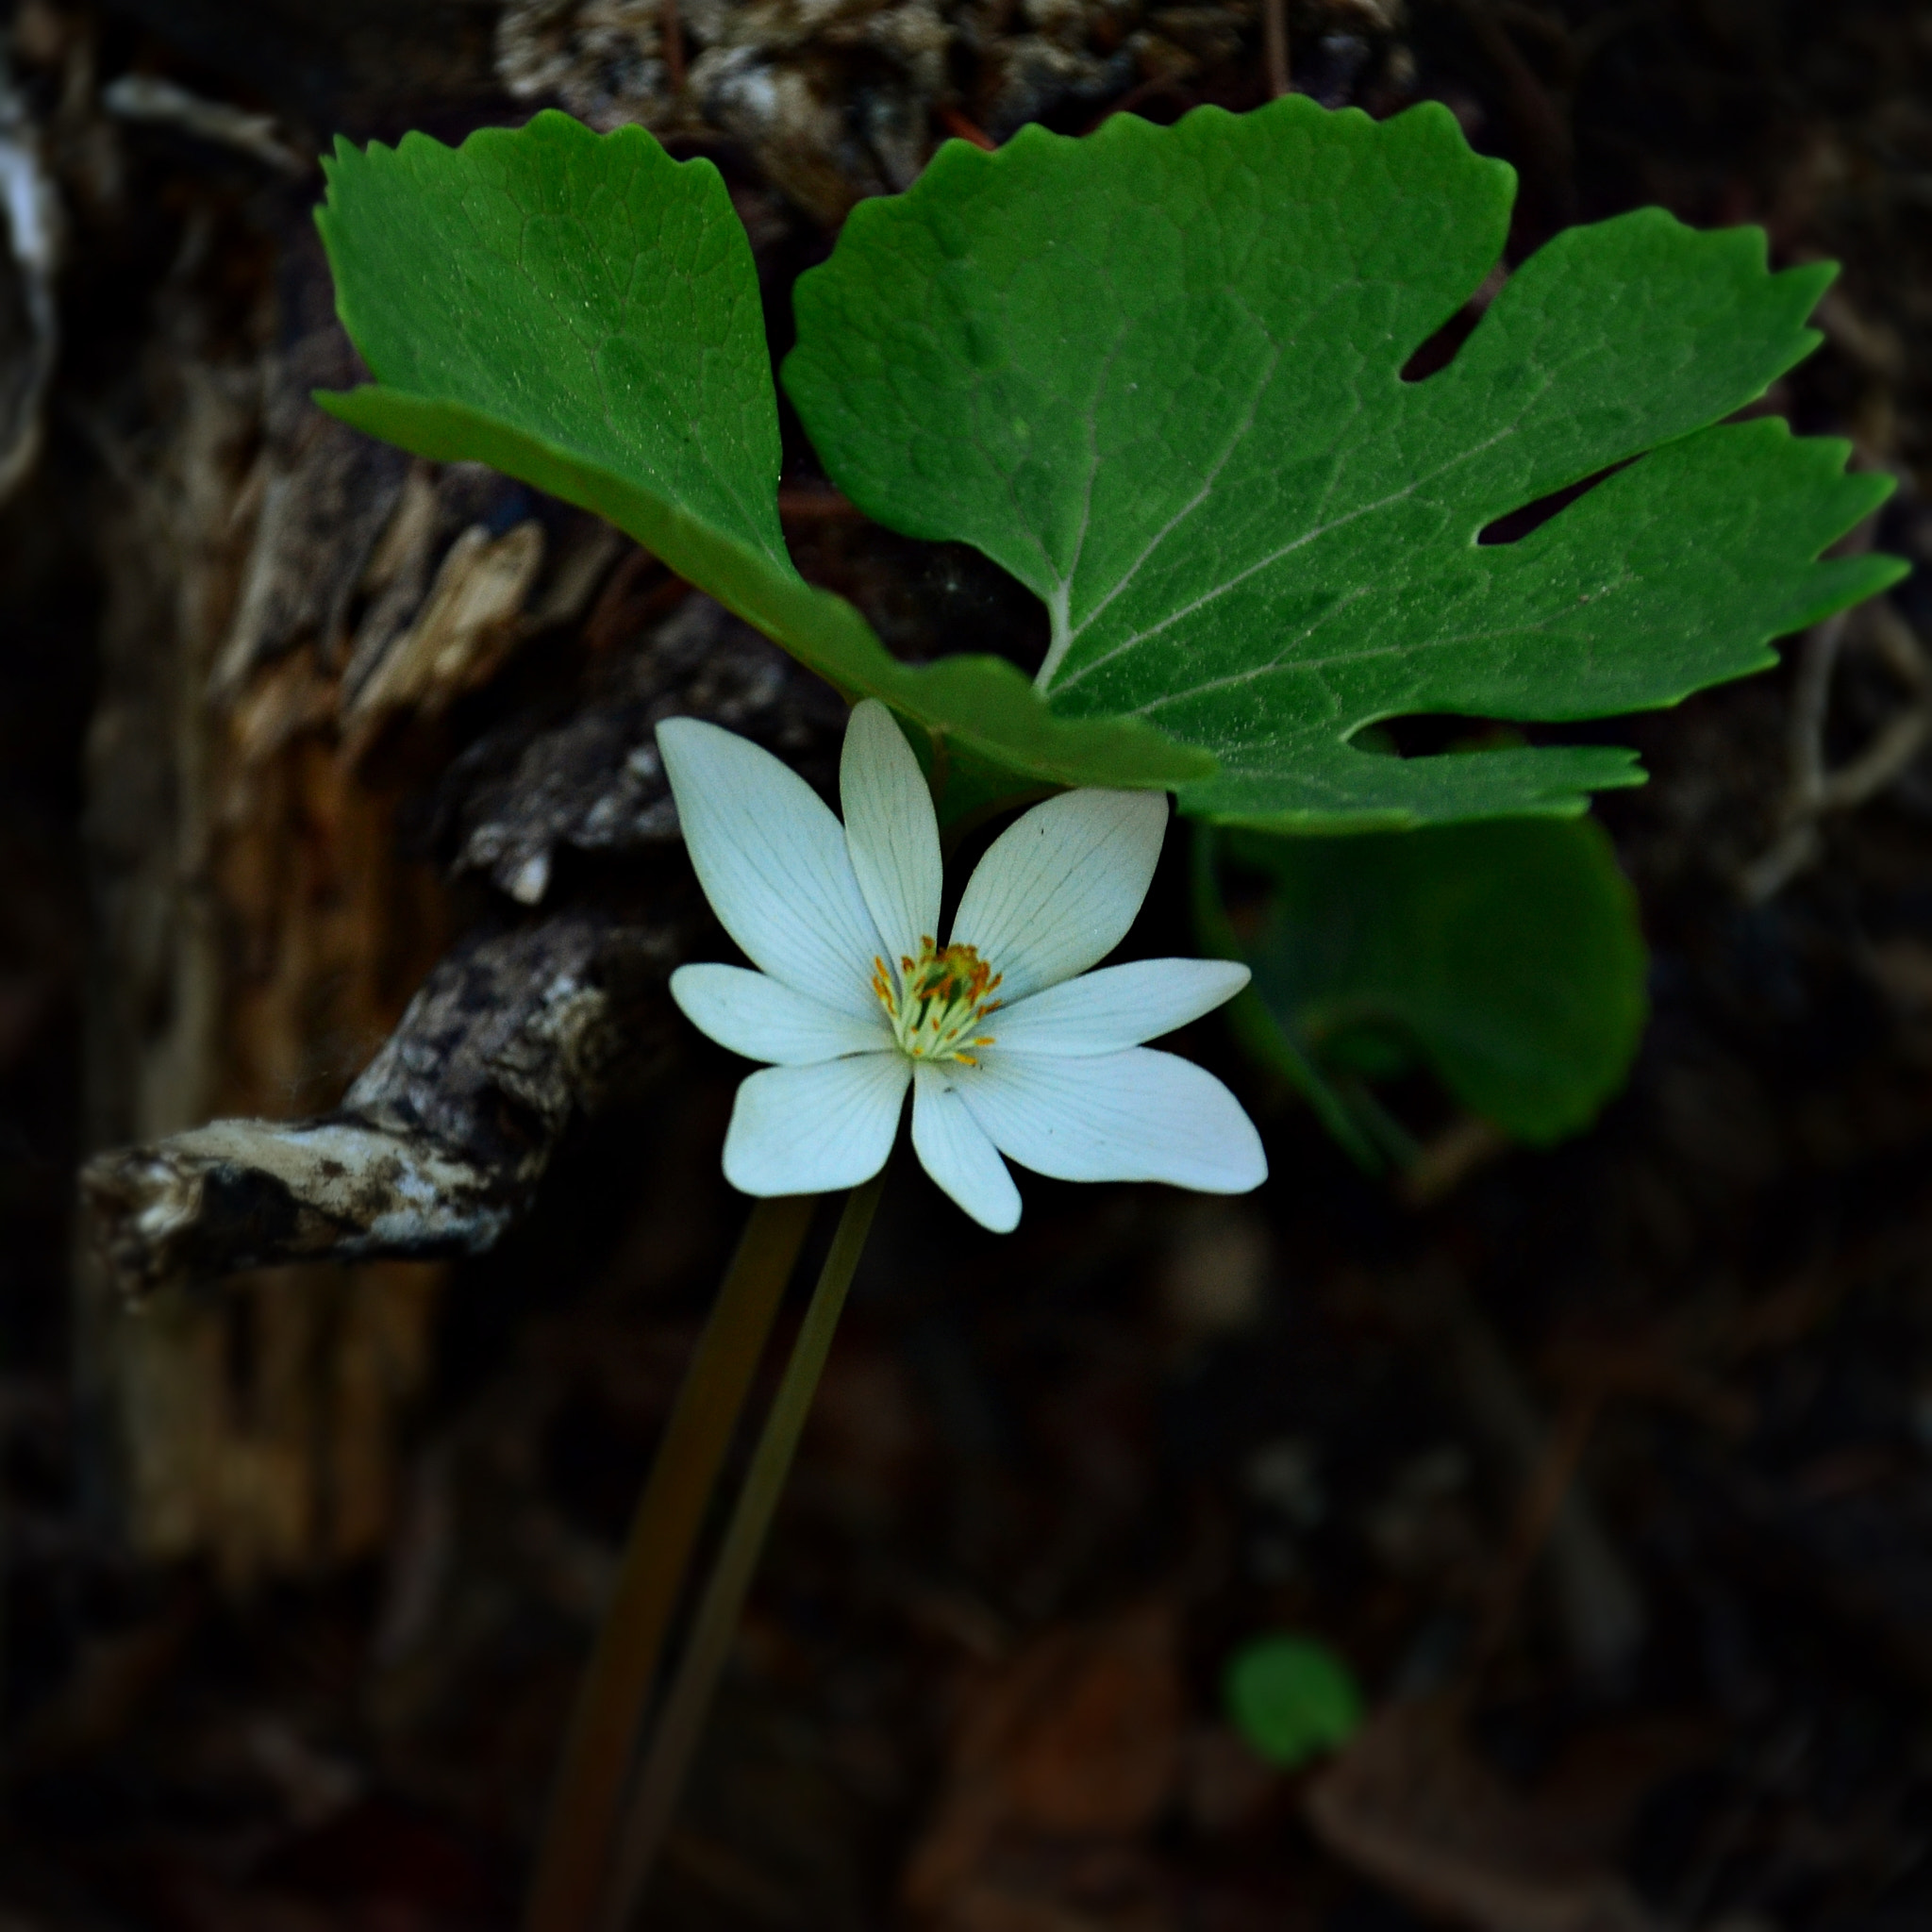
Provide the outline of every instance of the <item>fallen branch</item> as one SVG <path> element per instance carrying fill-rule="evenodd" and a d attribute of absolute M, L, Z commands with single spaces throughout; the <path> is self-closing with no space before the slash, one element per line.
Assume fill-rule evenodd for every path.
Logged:
<path fill-rule="evenodd" d="M 93 1159 L 81 1174 L 82 1192 L 113 1273 L 126 1292 L 142 1295 L 168 1282 L 299 1259 L 431 1258 L 487 1250 L 525 1209 L 569 1120 L 644 1074 L 665 1040 L 661 985 L 677 953 L 670 934 L 576 911 L 469 940 L 438 967 L 337 1111 L 308 1121 L 225 1120 Z"/>
<path fill-rule="evenodd" d="M 1856 809 L 1893 783 L 1915 760 L 1932 732 L 1932 668 L 1914 631 L 1893 606 L 1880 599 L 1853 613 L 1840 612 L 1807 633 L 1794 683 L 1790 735 L 1790 777 L 1778 834 L 1767 850 L 1741 871 L 1738 882 L 1739 894 L 1746 905 L 1765 904 L 1820 855 L 1824 846 L 1822 822 L 1827 814 Z M 1831 685 L 1855 615 L 1865 636 L 1907 693 L 1907 705 L 1884 723 L 1857 755 L 1836 769 L 1826 765 L 1824 740 L 1830 710 Z"/>

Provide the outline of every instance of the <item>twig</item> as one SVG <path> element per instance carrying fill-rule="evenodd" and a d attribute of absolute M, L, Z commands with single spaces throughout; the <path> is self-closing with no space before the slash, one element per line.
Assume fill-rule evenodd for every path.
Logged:
<path fill-rule="evenodd" d="M 995 151 L 998 145 L 994 140 L 959 109 L 950 105 L 943 105 L 939 109 L 939 115 L 949 133 L 989 152 Z"/>
<path fill-rule="evenodd" d="M 1288 94 L 1291 85 L 1289 28 L 1286 14 L 1286 0 L 1264 0 L 1263 10 L 1264 42 L 1264 69 L 1270 97 L 1276 99 Z"/>
<path fill-rule="evenodd" d="M 1773 845 L 1740 874 L 1739 893 L 1747 905 L 1760 905 L 1773 897 L 1816 857 L 1823 844 L 1818 824 L 1824 785 L 1824 740 L 1831 682 L 1849 616 L 1842 610 L 1813 628 L 1806 637 L 1793 687 L 1788 734 L 1790 779 L 1783 814 L 1786 823 Z"/>
<path fill-rule="evenodd" d="M 1565 1428 L 1551 1436 L 1499 1339 L 1457 1288 L 1440 1306 L 1441 1344 L 1471 1418 L 1515 1471 L 1524 1495 L 1507 1581 L 1546 1553 L 1567 1643 L 1576 1663 L 1592 1676 L 1613 1677 L 1628 1665 L 1642 1641 L 1646 1618 L 1639 1588 L 1574 1478 L 1598 1408 L 1593 1396 L 1574 1403 Z"/>
<path fill-rule="evenodd" d="M 171 127 L 192 137 L 241 152 L 283 175 L 299 178 L 312 172 L 314 158 L 298 153 L 284 140 L 275 118 L 200 96 L 163 77 L 130 73 L 115 79 L 103 91 L 102 101 L 108 112 L 122 120 Z"/>
<path fill-rule="evenodd" d="M 600 1932 L 625 1932 L 634 1918 L 675 1812 L 719 1681 L 736 1638 L 743 1604 L 791 1466 L 885 1181 L 884 1171 L 850 1193 L 693 1623 L 691 1638 L 678 1667 L 640 1773 L 624 1827 L 615 1876 L 597 1924 Z M 575 1932 L 575 1926 L 558 1922 L 557 1932 Z"/>
<path fill-rule="evenodd" d="M 1545 1560 L 1566 1646 L 1578 1669 L 1594 1679 L 1613 1679 L 1626 1668 L 1642 1642 L 1647 1617 L 1641 1592 L 1574 1475 L 1598 1397 L 1571 1405 L 1567 1429 L 1549 1430 L 1510 1356 L 1460 1282 L 1446 1270 L 1426 1272 L 1391 1304 L 1453 1390 L 1470 1422 L 1506 1473 L 1518 1502 L 1505 1582 L 1541 1558 Z M 1491 1605 L 1506 1601 L 1499 1589 Z M 1493 1612 L 1485 1630 L 1496 1627 Z"/>
<path fill-rule="evenodd" d="M 1789 731 L 1790 777 L 1779 832 L 1771 846 L 1739 874 L 1739 894 L 1747 905 L 1765 904 L 1817 857 L 1823 846 L 1820 820 L 1827 813 L 1856 808 L 1892 783 L 1913 761 L 1932 735 L 1932 667 L 1911 628 L 1890 605 L 1873 604 L 1862 614 L 1887 664 L 1915 696 L 1911 706 L 1886 723 L 1853 759 L 1833 771 L 1825 763 L 1824 743 L 1832 682 L 1846 640 L 1850 612 L 1839 612 L 1807 633 L 1793 686 Z"/>
<path fill-rule="evenodd" d="M 1821 809 L 1847 809 L 1865 802 L 1895 779 L 1909 765 L 1924 742 L 1932 719 L 1922 708 L 1890 720 L 1859 756 L 1829 775 L 1821 791 Z"/>
<path fill-rule="evenodd" d="M 1117 114 L 1135 111 L 1147 101 L 1164 96 L 1177 96 L 1184 106 L 1192 105 L 1191 92 L 1178 75 L 1158 74 L 1137 83 L 1079 130 L 1083 139 Z"/>
<path fill-rule="evenodd" d="M 777 494 L 778 512 L 782 523 L 806 522 L 854 522 L 865 520 L 865 513 L 840 492 L 825 487 L 794 484 L 780 486 Z"/>
<path fill-rule="evenodd" d="M 1574 145 L 1569 119 L 1485 0 L 1455 0 L 1455 5 L 1505 85 L 1509 111 L 1533 162 L 1531 170 L 1559 225 L 1568 219 L 1574 197 Z"/>
<path fill-rule="evenodd" d="M 1522 1493 L 1507 1550 L 1490 1591 L 1490 1604 L 1477 1651 L 1484 1658 L 1494 1657 L 1512 1621 L 1524 1588 L 1551 1536 L 1574 1487 L 1584 1454 L 1602 1410 L 1605 1392 L 1601 1385 L 1586 1383 L 1574 1391 L 1555 1429 L 1547 1436 L 1538 1462 Z"/>
<path fill-rule="evenodd" d="M 1823 789 L 1824 767 L 1823 737 L 1828 712 L 1830 688 L 1848 621 L 1848 612 L 1840 611 L 1807 635 L 1794 691 L 1789 732 L 1794 791 L 1807 805 L 1814 803 Z"/>
<path fill-rule="evenodd" d="M 1419 1208 L 1429 1207 L 1448 1197 L 1473 1174 L 1509 1150 L 1509 1139 L 1488 1122 L 1474 1115 L 1465 1113 L 1420 1146 L 1401 1173 L 1396 1184 L 1396 1191 L 1407 1206 Z"/>
<path fill-rule="evenodd" d="M 606 579 L 581 632 L 586 649 L 599 653 L 632 640 L 651 617 L 663 614 L 663 605 L 674 604 L 685 595 L 682 581 L 669 575 L 652 552 L 634 546 Z"/>
<path fill-rule="evenodd" d="M 579 1690 L 553 1794 L 525 1922 L 528 1932 L 576 1932 L 589 1922 L 603 1885 L 609 1846 L 642 1713 L 658 1668 L 663 1642 L 716 1480 L 817 1200 L 796 1195 L 757 1203 L 685 1377 L 629 1531 L 619 1576 Z"/>
<path fill-rule="evenodd" d="M 687 75 L 684 43 L 678 0 L 660 0 L 660 35 L 667 77 L 674 99 L 685 93 Z"/>

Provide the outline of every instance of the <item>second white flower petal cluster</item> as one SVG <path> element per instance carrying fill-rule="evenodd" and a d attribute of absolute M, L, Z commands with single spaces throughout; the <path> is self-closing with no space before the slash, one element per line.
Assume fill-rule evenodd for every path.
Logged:
<path fill-rule="evenodd" d="M 1141 1044 L 1217 1008 L 1247 983 L 1247 968 L 1224 962 L 1165 958 L 1088 972 L 1124 937 L 1148 891 L 1166 826 L 1164 794 L 1083 789 L 1031 808 L 994 841 L 970 877 L 944 946 L 938 943 L 943 874 L 936 816 L 918 763 L 887 708 L 868 699 L 852 713 L 840 769 L 844 826 L 794 772 L 761 748 L 713 724 L 681 718 L 660 724 L 657 735 L 692 862 L 717 917 L 758 971 L 717 964 L 680 967 L 670 987 L 684 1014 L 720 1045 L 769 1065 L 741 1085 L 724 1151 L 725 1176 L 745 1193 L 767 1196 L 848 1189 L 874 1175 L 891 1151 L 908 1082 L 914 1089 L 912 1142 L 929 1175 L 972 1218 L 1002 1233 L 1018 1224 L 1021 1199 L 1002 1155 L 1048 1176 L 1079 1181 L 1159 1180 L 1208 1192 L 1245 1192 L 1266 1178 L 1266 1160 L 1255 1128 L 1225 1086 L 1192 1063 Z"/>

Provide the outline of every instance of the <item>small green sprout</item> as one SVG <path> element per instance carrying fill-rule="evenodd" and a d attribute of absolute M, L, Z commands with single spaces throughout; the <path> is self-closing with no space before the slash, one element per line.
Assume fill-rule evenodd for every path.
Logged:
<path fill-rule="evenodd" d="M 1330 1648 L 1311 1639 L 1284 1632 L 1252 1640 L 1234 1654 L 1224 1672 L 1224 1704 L 1231 1722 L 1255 1753 L 1275 1768 L 1290 1772 L 1347 1742 L 1362 1724 L 1362 1694 L 1347 1666 Z"/>

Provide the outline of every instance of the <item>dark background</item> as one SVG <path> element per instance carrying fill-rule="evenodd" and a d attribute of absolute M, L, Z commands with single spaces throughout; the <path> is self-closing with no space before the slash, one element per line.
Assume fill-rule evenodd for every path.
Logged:
<path fill-rule="evenodd" d="M 1624 726 L 1653 778 L 1602 808 L 1644 908 L 1656 1013 L 1628 1092 L 1573 1144 L 1454 1163 L 1427 1205 L 1361 1174 L 1207 1022 L 1185 1045 L 1236 1085 L 1264 1127 L 1274 1178 L 1251 1201 L 1025 1182 L 1022 1230 L 985 1238 L 908 1169 L 890 1191 L 650 1920 L 668 1928 L 942 1926 L 960 1932 L 1396 1931 L 1438 1916 L 1503 1932 L 1659 1926 L 1771 1932 L 1900 1932 L 1932 1924 L 1932 771 L 1908 757 L 1804 838 L 1793 758 L 1846 768 L 1923 702 L 1912 639 L 1928 613 L 1916 577 L 1849 630 L 1807 696 L 1790 667 Z M 126 1137 L 140 1058 L 112 1030 L 121 792 L 201 687 L 157 673 L 125 743 L 99 722 L 192 577 L 194 532 L 219 543 L 264 427 L 236 429 L 225 487 L 144 522 L 125 509 L 200 391 L 325 331 L 328 291 L 306 221 L 323 142 L 519 121 L 545 99 L 614 121 L 649 82 L 569 42 L 545 88 L 507 81 L 498 8 L 485 0 L 61 5 L 18 11 L 12 71 L 66 210 L 59 347 L 38 464 L 0 515 L 0 1925 L 389 1931 L 510 1924 L 570 1688 L 631 1501 L 740 1212 L 715 1168 L 737 1064 L 673 1029 L 648 1075 L 566 1134 L 531 1212 L 492 1255 L 409 1281 L 428 1324 L 384 1422 L 393 1437 L 365 1534 L 258 1547 L 132 1528 L 110 1399 L 69 1284 L 89 1251 L 72 1184 L 83 1154 Z M 1775 406 L 1900 479 L 1874 540 L 1916 561 L 1932 552 L 1924 497 L 1932 275 L 1932 8 L 1895 4 L 1296 3 L 1284 14 L 1294 86 L 1378 114 L 1433 96 L 1524 177 L 1513 259 L 1565 224 L 1657 201 L 1693 224 L 1761 223 L 1776 260 L 1840 259 L 1822 351 L 1779 387 Z M 824 15 L 772 0 L 753 55 L 805 76 L 820 118 L 754 126 L 723 83 L 666 137 L 720 162 L 748 220 L 781 350 L 790 279 L 823 256 L 852 196 L 889 188 L 940 138 L 1266 99 L 1262 15 L 1247 4 L 944 8 L 924 69 L 867 29 L 869 0 Z M 451 881 L 466 748 L 590 705 L 681 594 L 642 569 L 570 635 L 522 653 L 429 724 L 399 724 L 358 777 L 428 912 L 358 911 L 341 958 L 387 960 L 358 1028 L 314 1024 L 278 1097 L 218 1039 L 208 1111 L 300 1112 L 332 1104 L 447 936 L 515 910 L 484 871 Z M 788 419 L 789 531 L 806 574 L 855 595 L 895 649 L 1039 648 L 1027 600 L 981 561 L 824 513 L 809 450 Z M 1318 1635 L 1351 1662 L 1377 1716 L 1342 1758 L 1288 1776 L 1250 1758 L 1224 1721 L 1218 1678 L 1236 1644 L 1276 1627 Z M 134 72 L 274 119 L 287 167 L 191 127 L 111 112 L 101 90 Z M 128 1320 L 212 1324 L 245 1437 L 265 1370 L 242 1291 L 191 1283 Z M 554 898 L 688 908 L 675 849 L 563 854 Z M 1190 950 L 1178 843 L 1135 943 Z M 1419 1083 L 1394 1104 L 1454 1137 L 1447 1103 Z M 825 720 L 799 698 L 798 755 L 822 769 Z M 238 994 L 216 1027 L 283 1024 Z M 233 942 L 234 985 L 277 970 Z M 264 884 L 227 880 L 237 929 Z M 534 45 L 573 10 L 526 8 Z"/>

